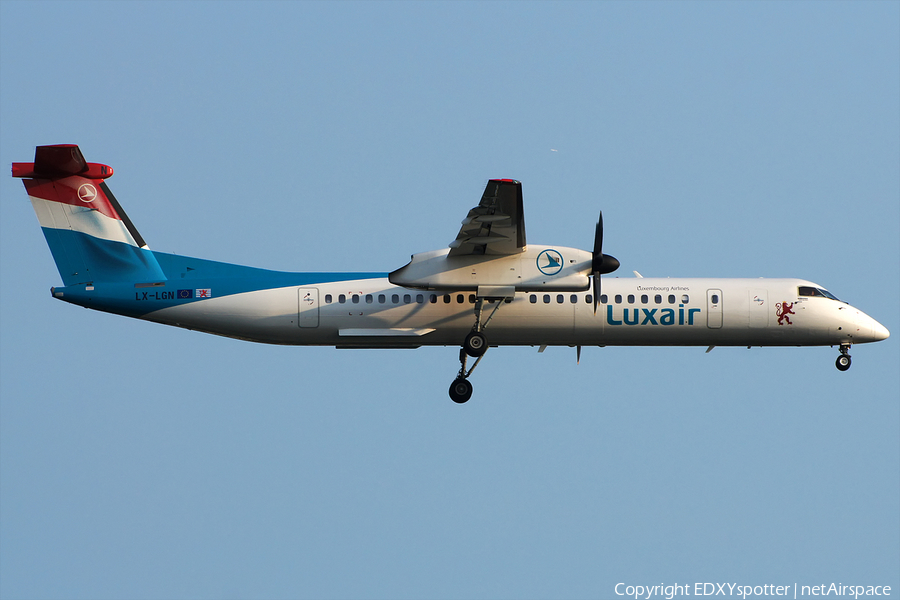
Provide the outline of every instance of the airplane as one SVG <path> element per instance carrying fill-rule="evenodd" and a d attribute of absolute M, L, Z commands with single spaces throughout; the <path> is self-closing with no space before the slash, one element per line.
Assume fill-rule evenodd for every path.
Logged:
<path fill-rule="evenodd" d="M 602 252 L 603 224 L 601 211 L 592 251 L 526 243 L 521 182 L 510 179 L 489 179 L 479 204 L 468 212 L 455 239 L 446 248 L 412 255 L 409 264 L 387 273 L 279 272 L 150 250 L 106 183 L 114 169 L 104 164 L 86 162 L 77 144 L 36 146 L 34 163 L 12 163 L 12 177 L 22 178 L 64 285 L 50 288 L 52 297 L 87 308 L 253 342 L 345 348 L 417 348 L 423 346 L 460 346 L 460 367 L 448 393 L 460 405 L 470 399 L 473 389 L 469 378 L 490 346 L 575 346 L 579 362 L 582 346 L 706 346 L 708 352 L 718 346 L 839 346 L 836 368 L 844 372 L 851 366 L 850 345 L 887 339 L 889 330 L 868 315 L 837 298 L 819 284 L 799 279 L 733 278 L 643 278 L 636 270 L 633 278 L 600 279 L 619 268 L 619 260 Z"/>

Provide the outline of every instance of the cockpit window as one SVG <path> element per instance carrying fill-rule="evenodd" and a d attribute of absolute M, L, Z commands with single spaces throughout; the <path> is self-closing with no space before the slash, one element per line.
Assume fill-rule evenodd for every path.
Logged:
<path fill-rule="evenodd" d="M 840 300 L 826 290 L 820 288 L 816 288 L 809 286 L 800 286 L 798 292 L 799 290 L 799 296 L 804 297 L 823 297 L 838 301 Z"/>

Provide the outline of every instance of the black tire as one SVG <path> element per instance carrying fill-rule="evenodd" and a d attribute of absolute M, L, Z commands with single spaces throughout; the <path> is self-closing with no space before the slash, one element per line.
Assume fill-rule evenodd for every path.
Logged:
<path fill-rule="evenodd" d="M 459 376 L 451 385 L 449 389 L 450 398 L 457 404 L 463 404 L 469 400 L 473 391 L 473 385 L 465 378 Z"/>
<path fill-rule="evenodd" d="M 463 344 L 463 348 L 468 355 L 472 357 L 480 357 L 485 353 L 488 347 L 487 341 L 484 335 L 479 332 L 471 331 L 466 337 Z"/>
<path fill-rule="evenodd" d="M 841 354 L 836 360 L 835 365 L 838 370 L 842 371 L 846 371 L 850 368 L 851 364 L 851 358 L 849 355 L 845 355 Z"/>

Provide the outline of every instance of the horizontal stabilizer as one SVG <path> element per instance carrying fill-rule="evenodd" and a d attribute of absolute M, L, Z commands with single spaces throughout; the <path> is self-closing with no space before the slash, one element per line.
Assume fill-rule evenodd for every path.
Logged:
<path fill-rule="evenodd" d="M 70 144 L 39 146 L 35 148 L 35 161 L 31 163 L 12 163 L 12 176 L 19 178 L 56 179 L 78 175 L 90 179 L 105 179 L 113 175 L 113 168 L 104 164 L 86 162 L 78 146 Z"/>

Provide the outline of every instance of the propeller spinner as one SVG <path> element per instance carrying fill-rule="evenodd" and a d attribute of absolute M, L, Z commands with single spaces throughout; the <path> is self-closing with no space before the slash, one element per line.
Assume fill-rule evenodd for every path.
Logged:
<path fill-rule="evenodd" d="M 598 222 L 596 226 L 592 260 L 593 303 L 595 315 L 598 307 L 601 290 L 600 275 L 611 273 L 618 269 L 620 265 L 619 261 L 615 257 L 603 254 L 602 250 L 603 232 L 603 219 L 601 210 Z"/>

